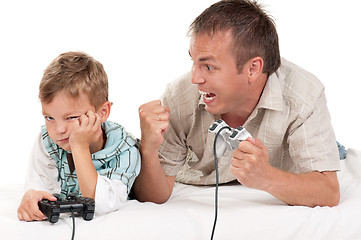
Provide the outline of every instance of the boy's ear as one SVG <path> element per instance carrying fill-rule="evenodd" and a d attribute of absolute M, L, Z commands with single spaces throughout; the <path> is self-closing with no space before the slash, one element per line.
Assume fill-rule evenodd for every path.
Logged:
<path fill-rule="evenodd" d="M 108 118 L 110 114 L 111 106 L 112 104 L 108 101 L 107 101 L 99 107 L 97 112 L 98 114 L 101 118 L 101 122 L 104 123 Z"/>

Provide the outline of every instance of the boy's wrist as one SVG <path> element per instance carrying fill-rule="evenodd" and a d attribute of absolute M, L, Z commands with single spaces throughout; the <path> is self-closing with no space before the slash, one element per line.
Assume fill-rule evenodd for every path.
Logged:
<path fill-rule="evenodd" d="M 84 144 L 84 143 L 82 144 L 75 144 L 71 145 L 71 151 L 73 154 L 76 153 L 82 154 L 86 153 L 85 154 L 89 152 L 90 155 L 89 144 Z"/>

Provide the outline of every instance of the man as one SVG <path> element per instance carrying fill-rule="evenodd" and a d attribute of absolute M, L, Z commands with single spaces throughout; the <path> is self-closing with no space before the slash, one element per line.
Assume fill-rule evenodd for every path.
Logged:
<path fill-rule="evenodd" d="M 264 190 L 290 205 L 321 206 L 334 206 L 338 204 L 340 196 L 336 172 L 339 168 L 339 156 L 334 133 L 332 129 L 323 86 L 315 76 L 280 57 L 277 32 L 273 22 L 257 3 L 245 0 L 234 0 L 215 3 L 194 20 L 189 29 L 190 41 L 189 54 L 193 61 L 192 71 L 169 85 L 163 95 L 161 101 L 152 101 L 139 107 L 140 124 L 142 132 L 140 146 L 142 157 L 142 167 L 141 172 L 134 185 L 134 193 L 140 201 L 166 202 L 171 195 L 175 181 L 198 185 L 210 185 L 215 183 L 215 170 L 212 148 L 215 134 L 207 132 L 209 127 L 216 119 L 223 119 L 230 127 L 244 126 L 253 137 L 241 142 L 236 150 L 227 152 L 219 160 L 220 184 L 236 180 L 246 187 Z"/>

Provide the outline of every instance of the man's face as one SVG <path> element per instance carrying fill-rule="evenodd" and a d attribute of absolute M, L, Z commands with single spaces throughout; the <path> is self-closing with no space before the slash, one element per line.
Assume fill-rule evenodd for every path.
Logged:
<path fill-rule="evenodd" d="M 211 36 L 205 33 L 192 37 L 190 45 L 189 53 L 193 61 L 192 72 L 192 83 L 196 84 L 202 96 L 203 100 L 206 105 L 206 110 L 212 114 L 222 114 L 235 111 L 240 107 L 246 98 L 248 83 L 247 78 L 248 74 L 243 71 L 239 74 L 234 55 L 232 52 L 232 34 L 229 32 L 218 32 Z"/>
<path fill-rule="evenodd" d="M 42 108 L 42 112 L 45 119 L 46 125 L 50 138 L 58 145 L 62 148 L 67 151 L 71 151 L 69 143 L 69 138 L 71 134 L 74 125 L 74 121 L 79 121 L 79 117 L 87 112 L 91 110 L 95 112 L 95 108 L 90 102 L 88 96 L 82 93 L 80 95 L 78 98 L 74 98 L 67 95 L 64 91 L 60 91 L 60 92 L 56 94 L 52 101 L 48 103 L 41 102 Z"/>

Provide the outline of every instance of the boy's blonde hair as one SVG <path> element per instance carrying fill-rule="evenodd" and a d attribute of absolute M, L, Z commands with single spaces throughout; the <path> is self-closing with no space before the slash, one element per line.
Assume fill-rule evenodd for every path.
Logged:
<path fill-rule="evenodd" d="M 107 75 L 101 63 L 97 61 L 92 57 L 82 52 L 67 52 L 61 54 L 51 62 L 49 66 L 45 69 L 44 74 L 39 87 L 39 97 L 41 102 L 50 103 L 58 92 L 65 90 L 65 93 L 72 97 L 78 97 L 81 92 L 87 95 L 91 104 L 97 109 L 99 107 L 108 100 L 108 80 Z"/>

